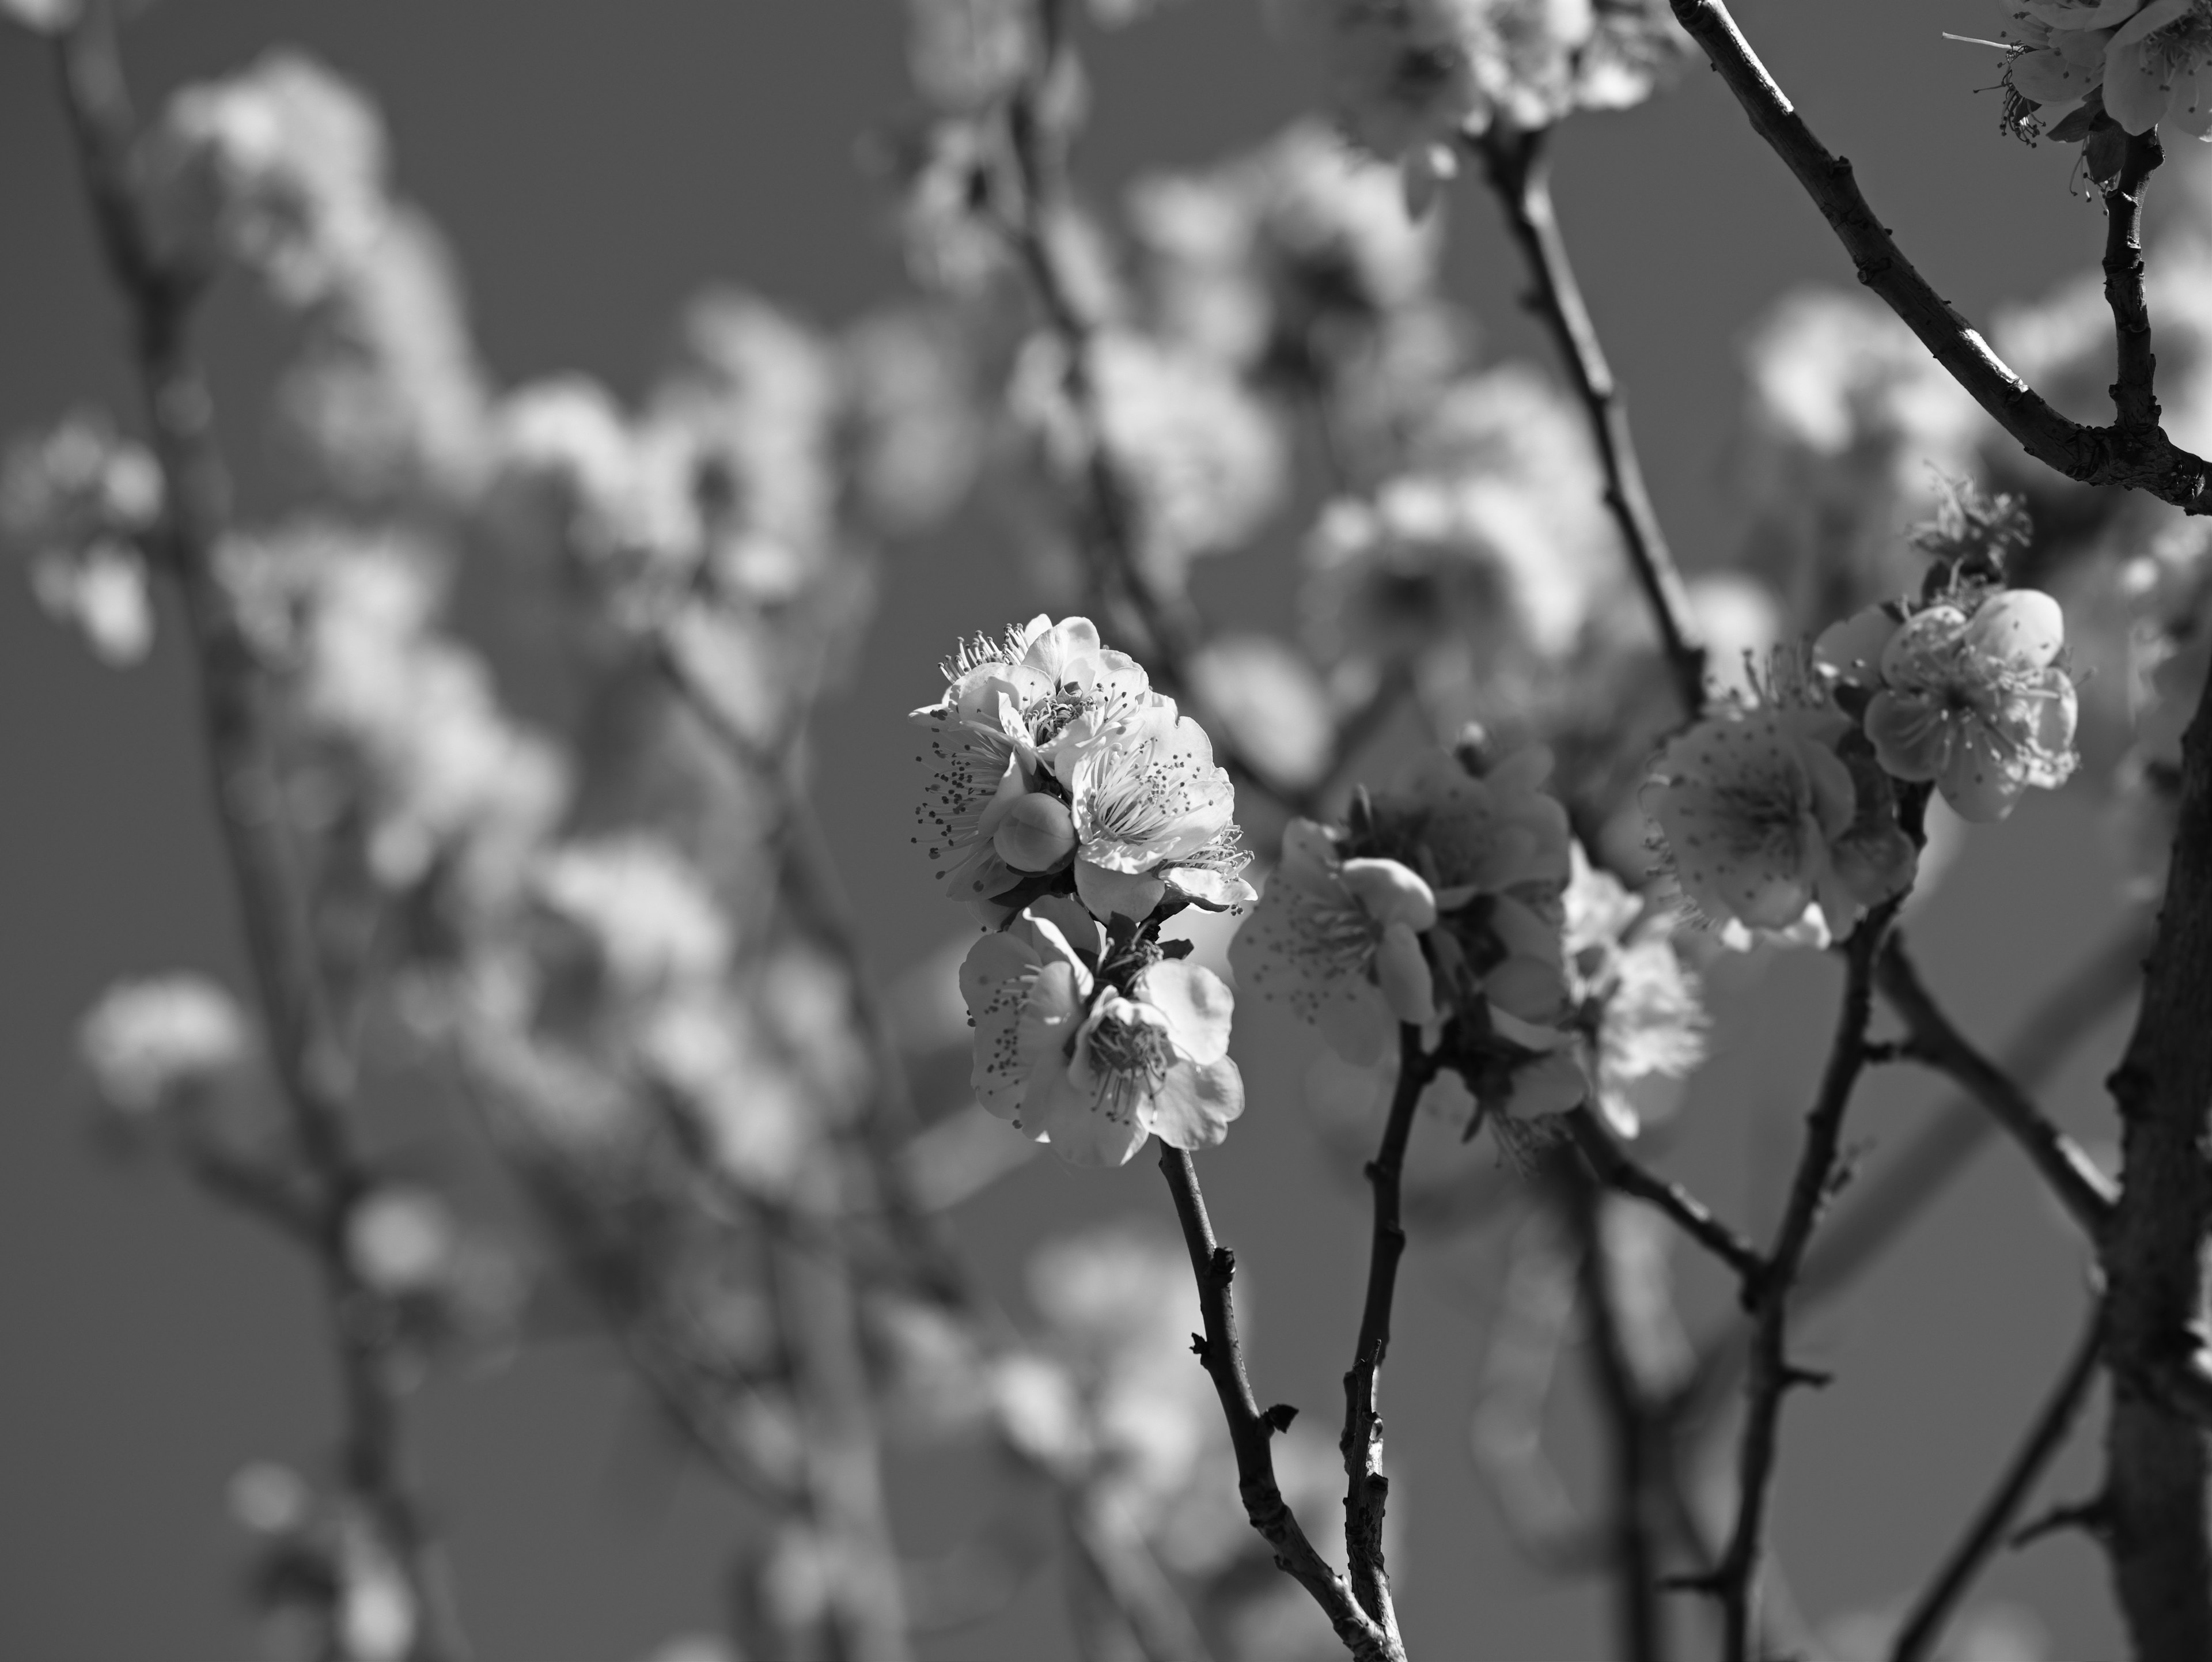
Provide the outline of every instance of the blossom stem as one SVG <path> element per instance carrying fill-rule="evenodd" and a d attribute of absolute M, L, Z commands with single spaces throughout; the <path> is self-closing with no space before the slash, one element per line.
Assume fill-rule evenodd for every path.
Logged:
<path fill-rule="evenodd" d="M 1823 146 L 1754 53 L 1722 0 L 1670 0 L 1675 17 L 1699 44 L 1762 137 L 1798 180 L 1854 261 L 1859 278 L 1900 318 L 1959 385 L 2029 454 L 2075 483 L 2138 488 L 2191 514 L 2212 514 L 2212 464 L 2174 444 L 2160 428 L 2100 427 L 2074 422 L 2057 411 L 1996 356 L 1977 330 L 1940 295 L 1905 255 L 1856 186 L 1850 164 Z"/>
<path fill-rule="evenodd" d="M 1625 397 L 1612 371 L 1568 255 L 1550 191 L 1547 129 L 1513 131 L 1499 124 L 1474 143 L 1535 285 L 1528 301 L 1551 332 L 1587 411 L 1606 476 L 1605 496 L 1661 637 L 1661 647 L 1686 719 L 1694 720 L 1705 706 L 1706 657 L 1687 594 L 1644 483 Z"/>
<path fill-rule="evenodd" d="M 1765 1270 L 1765 1262 L 1755 1247 L 1718 1219 L 1687 1190 L 1649 1171 L 1629 1155 L 1584 1107 L 1573 1111 L 1567 1120 L 1576 1141 L 1597 1179 L 1608 1188 L 1654 1206 L 1691 1238 L 1734 1270 L 1747 1289 Z"/>
<path fill-rule="evenodd" d="M 2119 1202 L 2099 1253 L 2107 1293 L 2106 1360 L 2112 1384 L 2103 1501 L 2109 1528 L 2101 1533 L 2134 1653 L 2142 1659 L 2212 1656 L 2212 1547 L 2205 1510 L 2209 1453 L 2202 1422 L 2205 1370 L 2201 1329 L 2208 1288 L 2204 1244 L 2212 1232 L 2212 1025 L 2205 1016 L 2212 989 L 2212 683 L 2208 683 L 2183 738 L 2179 798 L 2169 870 L 2136 1027 L 2109 1085 L 2123 1127 Z"/>
<path fill-rule="evenodd" d="M 1846 980 L 1836 1033 L 1816 1099 L 1807 1117 L 1805 1139 L 1774 1245 L 1766 1255 L 1766 1268 L 1753 1286 L 1750 1306 L 1754 1324 L 1737 1469 L 1737 1509 L 1732 1532 L 1719 1562 L 1705 1582 L 1723 1604 L 1724 1662 L 1753 1662 L 1765 1517 L 1779 1446 L 1779 1423 L 1784 1398 L 1790 1388 L 1815 1381 L 1789 1361 L 1786 1347 L 1790 1298 L 1821 1212 L 1832 1193 L 1840 1157 L 1842 1126 L 1856 1083 L 1866 1063 L 1876 956 L 1902 899 L 1899 896 L 1874 909 L 1857 926 L 1845 947 Z"/>
<path fill-rule="evenodd" d="M 1907 1616 L 1891 1650 L 1888 1662 L 1928 1662 L 1960 1600 L 2007 1537 L 2020 1511 L 2039 1477 L 2066 1442 L 2096 1377 L 2102 1350 L 2102 1306 L 2094 1306 L 2059 1377 L 1999 1480 Z"/>
<path fill-rule="evenodd" d="M 108 0 L 88 0 L 77 21 L 57 37 L 61 89 L 106 260 L 129 313 L 150 435 L 164 484 L 164 516 L 156 547 L 179 582 L 198 661 L 203 719 L 214 794 L 276 1072 L 312 1190 L 312 1247 L 322 1273 L 345 1409 L 343 1479 L 404 1580 L 416 1622 L 406 1662 L 464 1662 L 469 1654 L 444 1559 L 410 1470 L 404 1371 L 346 1249 L 350 1212 L 376 1180 L 352 1140 L 348 1117 L 356 1086 L 353 1057 L 331 1009 L 311 923 L 307 886 L 286 830 L 276 740 L 260 665 L 215 563 L 229 512 L 230 481 L 214 435 L 213 403 L 190 337 L 202 277 L 167 259 L 156 244 L 133 174 L 137 129 Z"/>
<path fill-rule="evenodd" d="M 2045 1117 L 2022 1089 L 1972 1044 L 1948 1020 L 1922 981 L 1899 934 L 1892 934 L 1876 964 L 1876 983 L 1885 1000 L 1905 1023 L 1909 1033 L 1900 1054 L 1944 1074 L 1962 1088 L 2021 1146 L 2054 1194 L 2094 1242 L 2104 1238 L 2117 1202 L 2117 1188 L 2074 1140 Z"/>
<path fill-rule="evenodd" d="M 1406 1651 L 1395 1628 L 1386 1628 L 1365 1610 L 1347 1581 L 1312 1547 L 1283 1495 L 1273 1466 L 1270 1440 L 1278 1427 L 1289 1423 L 1285 1407 L 1261 1411 L 1247 1372 L 1232 1300 L 1235 1257 L 1214 1235 L 1190 1153 L 1162 1144 L 1159 1161 L 1174 1202 L 1197 1285 L 1205 1330 L 1203 1338 L 1194 1336 L 1194 1348 L 1213 1384 L 1224 1415 L 1238 1471 L 1240 1495 L 1253 1527 L 1274 1551 L 1276 1565 L 1300 1583 L 1318 1604 L 1346 1649 L 1359 1662 L 1406 1662 Z"/>
<path fill-rule="evenodd" d="M 2151 326 L 2145 293 L 2146 270 L 2142 247 L 2143 209 L 2149 176 L 2164 158 L 2156 127 L 2128 137 L 2119 174 L 2103 192 L 2108 222 L 2103 264 L 2106 295 L 2112 314 L 2116 340 L 2117 378 L 2111 389 L 2118 430 L 2132 437 L 2159 433 L 2161 411 L 2155 393 Z"/>
<path fill-rule="evenodd" d="M 1382 1529 L 1389 1481 L 1381 1470 L 1383 1428 L 1377 1402 L 1380 1368 L 1389 1347 L 1397 1271 L 1407 1241 L 1400 1211 L 1404 1160 L 1419 1100 L 1437 1071 L 1437 1059 L 1422 1049 L 1420 1027 L 1406 1022 L 1400 1025 L 1400 1068 L 1380 1145 L 1364 1172 L 1372 1192 L 1373 1221 L 1368 1282 L 1352 1365 L 1344 1377 L 1346 1417 L 1340 1446 L 1346 1476 L 1346 1540 L 1353 1590 L 1362 1607 L 1395 1639 L 1397 1628 L 1384 1560 Z"/>

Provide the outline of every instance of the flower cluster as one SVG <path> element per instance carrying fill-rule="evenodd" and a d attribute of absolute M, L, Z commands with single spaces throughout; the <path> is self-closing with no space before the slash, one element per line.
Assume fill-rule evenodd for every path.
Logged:
<path fill-rule="evenodd" d="M 1749 699 L 1727 704 L 1672 740 L 1656 759 L 1643 803 L 1686 902 L 1732 946 L 1747 946 L 1756 933 L 1820 945 L 1849 934 L 1861 910 L 1894 898 L 1911 886 L 1917 850 L 1898 819 L 1896 793 L 1852 721 L 1787 653 L 1778 653 L 1764 686 Z"/>
<path fill-rule="evenodd" d="M 82 1020 L 77 1034 L 80 1052 L 102 1104 L 127 1117 L 143 1117 L 185 1099 L 191 1093 L 242 1068 L 249 1056 L 251 1039 L 246 1018 L 228 992 L 198 975 L 179 974 L 115 985 L 107 990 Z"/>
<path fill-rule="evenodd" d="M 42 435 L 12 445 L 0 472 L 0 542 L 28 559 L 33 587 L 43 609 L 57 621 L 75 626 L 99 658 L 112 665 L 125 666 L 143 659 L 153 642 L 154 616 L 141 540 L 151 532 L 161 510 L 162 483 L 155 460 L 142 447 L 118 435 L 106 417 L 94 411 L 69 417 Z"/>
<path fill-rule="evenodd" d="M 2043 132 L 2063 141 L 2089 137 L 2103 117 L 2127 134 L 2142 134 L 2167 122 L 2199 139 L 2212 137 L 2212 4 L 2206 0 L 2007 0 L 2014 33 L 2004 71 L 2008 126 L 2031 137 Z"/>
<path fill-rule="evenodd" d="M 931 732 L 936 767 L 921 815 L 945 880 L 1000 932 L 975 943 L 960 973 L 975 1034 L 974 1084 L 983 1104 L 1079 1163 L 1121 1165 L 1152 1135 L 1185 1149 L 1218 1142 L 1242 1107 L 1242 1081 L 1227 1056 L 1231 996 L 1218 977 L 1157 944 L 1157 925 L 1188 904 L 1222 911 L 1250 903 L 1231 785 L 1202 728 L 1154 691 L 1134 661 L 1103 647 L 1089 619 L 1037 619 L 1000 640 L 969 642 L 948 666 L 946 695 L 913 716 Z"/>
<path fill-rule="evenodd" d="M 1393 789 L 1356 800 L 1350 825 L 1340 828 L 1297 819 L 1285 833 L 1283 859 L 1231 950 L 1240 983 L 1317 1027 L 1337 1053 L 1358 1065 L 1379 1061 L 1401 1025 L 1443 1027 L 1441 1055 L 1472 1091 L 1478 1107 L 1525 1117 L 1570 1109 L 1585 1099 L 1588 1081 L 1572 1049 L 1569 977 L 1562 951 L 1563 898 L 1571 871 L 1565 811 L 1539 788 L 1550 770 L 1547 752 L 1527 750 L 1486 769 L 1471 745 L 1461 758 L 1438 752 L 1422 758 Z"/>
<path fill-rule="evenodd" d="M 1565 971 L 1595 1106 L 1617 1133 L 1632 1137 L 1639 1129 L 1649 1081 L 1684 1079 L 1704 1059 L 1705 1020 L 1695 980 L 1683 967 L 1672 942 L 1672 916 L 1632 892 L 1609 874 L 1593 866 L 1576 845 L 1572 880 L 1565 896 Z"/>

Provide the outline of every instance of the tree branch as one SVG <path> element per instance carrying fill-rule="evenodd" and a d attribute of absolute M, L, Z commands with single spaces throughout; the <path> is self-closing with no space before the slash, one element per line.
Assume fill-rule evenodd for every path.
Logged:
<path fill-rule="evenodd" d="M 1302 1530 L 1282 1494 L 1273 1467 L 1270 1440 L 1285 1409 L 1274 1409 L 1263 1415 L 1253 1392 L 1243 1359 L 1231 1294 L 1235 1256 L 1215 1239 L 1190 1154 L 1162 1144 L 1159 1162 L 1172 1196 L 1197 1284 L 1205 1329 L 1203 1338 L 1194 1336 L 1194 1348 L 1215 1387 L 1228 1428 L 1238 1471 L 1240 1495 L 1253 1527 L 1274 1550 L 1276 1564 L 1305 1587 L 1328 1620 L 1340 1641 L 1358 1662 L 1407 1662 L 1399 1635 L 1379 1624 L 1354 1596 L 1351 1584 L 1319 1555 Z"/>
<path fill-rule="evenodd" d="M 469 1653 L 445 1565 L 410 1472 L 404 1419 L 404 1373 L 364 1308 L 376 1298 L 352 1267 L 345 1238 L 350 1213 L 374 1181 L 352 1143 L 346 1117 L 356 1086 L 352 1056 L 328 1008 L 310 929 L 309 894 L 287 833 L 277 748 L 260 664 L 215 566 L 229 512 L 230 479 L 215 441 L 212 400 L 189 337 L 201 276 L 167 261 L 153 238 L 134 171 L 137 130 L 109 4 L 89 0 L 79 21 L 56 40 L 61 88 L 106 259 L 128 311 L 152 444 L 165 486 L 158 550 L 179 582 L 198 660 L 202 712 L 215 796 L 254 977 L 294 1133 L 311 1180 L 314 1250 L 323 1274 L 345 1409 L 343 1479 L 370 1516 L 404 1580 L 416 1620 L 410 1662 L 464 1662 Z"/>
<path fill-rule="evenodd" d="M 1517 131 L 1499 123 L 1470 145 L 1477 150 L 1535 285 L 1528 302 L 1547 325 L 1586 410 L 1607 478 L 1603 500 L 1613 515 L 1660 636 L 1662 650 L 1686 719 L 1694 719 L 1705 704 L 1705 654 L 1691 605 L 1644 481 L 1624 395 L 1613 376 L 1568 256 L 1549 189 L 1547 129 Z"/>
<path fill-rule="evenodd" d="M 2112 184 L 2102 189 L 2108 222 L 2103 264 L 2106 296 L 2113 316 L 2118 376 L 2111 389 L 2118 430 L 2132 437 L 2159 435 L 2161 412 L 2154 391 L 2154 359 L 2145 290 L 2146 271 L 2142 251 L 2143 205 L 2149 176 L 2163 159 L 2161 143 L 2155 127 L 2127 139 L 2121 170 Z"/>
<path fill-rule="evenodd" d="M 1921 979 L 1899 934 L 1891 936 L 1876 965 L 1876 986 L 1908 1028 L 1902 1054 L 1948 1076 L 1969 1093 L 2021 1148 L 2054 1194 L 2094 1242 L 2104 1237 L 2118 1201 L 2116 1186 L 2075 1142 L 2048 1119 L 2017 1085 L 1984 1056 L 1952 1025 Z"/>
<path fill-rule="evenodd" d="M 1819 1217 L 1832 1191 L 1841 1148 L 1841 1129 L 1854 1087 L 1866 1063 L 1867 1034 L 1872 1008 L 1875 959 L 1901 900 L 1891 900 L 1873 910 L 1858 925 L 1844 949 L 1847 976 L 1837 1031 L 1816 1099 L 1807 1118 L 1806 1136 L 1775 1244 L 1753 1291 L 1753 1333 L 1737 1475 L 1738 1508 L 1729 1545 L 1708 1582 L 1723 1604 L 1725 1662 L 1752 1662 L 1757 1623 L 1758 1586 L 1766 1505 L 1778 1452 L 1780 1411 L 1786 1391 L 1812 1379 L 1789 1362 L 1785 1348 L 1790 1298 Z"/>
<path fill-rule="evenodd" d="M 2159 426 L 2087 426 L 2064 417 L 2023 381 L 1906 259 L 1859 190 L 1847 160 L 1832 155 L 1819 141 L 1752 50 L 1722 0 L 1670 0 L 1676 18 L 1701 46 L 1762 137 L 1798 180 L 1854 261 L 1859 279 L 1887 303 L 1991 418 L 2035 458 L 2076 483 L 2141 489 L 2191 514 L 2212 513 L 2212 465 L 2173 444 Z M 2131 386 L 2124 368 L 2121 386 Z"/>
<path fill-rule="evenodd" d="M 1596 1178 L 1606 1187 L 1656 1207 L 1686 1234 L 1732 1269 L 1748 1289 L 1765 1271 L 1765 1261 L 1755 1247 L 1724 1224 L 1686 1189 L 1647 1170 L 1629 1155 L 1585 1106 L 1571 1113 L 1568 1123 L 1575 1140 Z"/>
<path fill-rule="evenodd" d="M 2102 1346 L 2102 1308 L 2094 1305 L 2081 1335 L 2058 1379 L 1998 1482 L 1906 1618 L 1890 1653 L 1890 1662 L 1927 1662 L 1935 1653 L 1951 1616 L 1978 1574 L 2006 1540 L 2018 1513 L 2044 1470 L 2063 1446 L 2095 1379 Z"/>

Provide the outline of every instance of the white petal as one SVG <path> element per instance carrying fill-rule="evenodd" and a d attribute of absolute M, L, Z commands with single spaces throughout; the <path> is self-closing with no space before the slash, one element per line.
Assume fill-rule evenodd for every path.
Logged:
<path fill-rule="evenodd" d="M 1149 916 L 1167 892 L 1165 880 L 1148 873 L 1128 874 L 1108 869 L 1079 857 L 1074 868 L 1078 893 L 1094 916 L 1105 920 L 1119 914 L 1139 922 Z"/>
<path fill-rule="evenodd" d="M 1242 1114 L 1245 1100 L 1241 1075 L 1234 1062 L 1224 1056 L 1206 1065 L 1181 1062 L 1170 1068 L 1158 1093 L 1140 1117 L 1164 1144 L 1187 1151 L 1215 1146 L 1224 1141 L 1227 1126 Z"/>
<path fill-rule="evenodd" d="M 1199 1064 L 1211 1064 L 1227 1054 L 1233 1016 L 1234 997 L 1226 983 L 1211 971 L 1185 960 L 1170 960 L 1152 965 L 1137 978 L 1133 989 L 1137 998 L 1165 1016 L 1169 1035 L 1177 1050 Z"/>
<path fill-rule="evenodd" d="M 1417 874 L 1395 860 L 1364 858 L 1343 861 L 1340 879 L 1371 919 L 1386 927 L 1402 922 L 1417 933 L 1434 927 L 1438 908 L 1431 887 Z"/>
<path fill-rule="evenodd" d="M 1376 973 L 1383 1001 L 1398 1021 L 1425 1025 L 1437 1020 L 1431 975 L 1417 935 L 1411 926 L 1403 921 L 1389 924 L 1384 931 L 1376 956 Z"/>

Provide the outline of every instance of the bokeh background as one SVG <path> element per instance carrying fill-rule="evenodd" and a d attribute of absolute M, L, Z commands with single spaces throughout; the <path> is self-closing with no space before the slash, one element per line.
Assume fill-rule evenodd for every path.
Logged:
<path fill-rule="evenodd" d="M 0 581 L 0 1655 L 49 1662 L 208 1661 L 248 1653 L 224 1483 L 249 1458 L 317 1459 L 334 1425 L 320 1309 L 302 1266 L 164 1172 L 118 1169 L 88 1137 L 70 1035 L 86 1004 L 116 976 L 186 965 L 246 982 L 175 631 L 133 673 L 107 672 L 43 618 L 14 573 Z M 733 280 L 824 323 L 848 318 L 903 281 L 883 190 L 856 161 L 863 135 L 907 105 L 899 6 L 880 0 L 162 0 L 132 27 L 128 49 L 143 93 L 238 66 L 271 42 L 298 42 L 376 94 L 394 130 L 398 185 L 437 217 L 465 265 L 481 349 L 506 381 L 579 368 L 634 394 L 662 360 L 677 306 L 708 280 Z M 1994 1148 L 1804 1342 L 1837 1384 L 1791 1403 L 1777 1538 L 1799 1603 L 1840 1641 L 1854 1617 L 1896 1604 L 1959 1527 L 2071 1342 L 2082 1294 L 2078 1249 L 2006 1149 Z M 683 1629 L 711 1627 L 740 1512 L 682 1465 L 612 1357 L 556 1332 L 504 1372 L 438 1384 L 424 1407 L 426 1447 L 473 1631 L 491 1662 L 621 1662 Z M 1632 396 L 1661 517 L 1692 566 L 1724 557 L 1740 531 L 1725 487 L 1747 327 L 1784 292 L 1850 278 L 1825 228 L 1711 75 L 1695 70 L 1674 93 L 1625 115 L 1579 118 L 1559 141 L 1557 191 L 1597 318 Z M 2000 137 L 1990 52 L 1942 39 L 2002 21 L 1988 0 L 1740 0 L 1736 13 L 1768 64 L 1948 297 L 1976 318 L 2091 265 L 2103 230 L 2063 150 Z M 1604 1600 L 1516 1559 L 1467 1458 L 1467 1408 L 1503 1241 L 1481 1227 L 1415 1241 L 1386 1388 L 1408 1638 L 1417 1656 L 1574 1659 L 1604 1653 Z M 821 805 L 880 968 L 896 972 L 959 932 L 908 845 L 911 748 L 903 723 L 953 636 L 1033 610 L 1002 526 L 971 514 L 890 562 L 870 649 L 823 717 Z M 1326 1158 L 1300 1106 L 1312 1042 L 1249 1016 L 1238 1032 L 1252 1107 L 1227 1148 L 1203 1162 L 1219 1227 L 1240 1250 L 1261 1390 L 1328 1416 L 1355 1324 L 1366 1227 L 1353 1166 Z M 131 409 L 118 312 L 102 283 L 42 47 L 0 29 L 0 432 L 91 399 Z M 1978 836 L 1917 924 L 1924 965 L 1967 1031 L 1992 1043 L 2117 920 L 2117 882 L 2092 812 L 2061 794 Z M 1098 113 L 1078 161 L 1092 192 L 1253 143 L 1315 102 L 1313 66 L 1255 0 L 1192 0 L 1091 49 Z M 1669 1156 L 1726 1213 L 1764 1225 L 1826 1042 L 1833 966 L 1801 957 L 1723 978 L 1716 1049 Z M 1017 1309 L 1033 1245 L 1086 1221 L 1170 1216 L 1150 1166 L 1079 1172 L 1045 1160 L 967 1203 L 957 1221 L 978 1274 Z M 2027 1612 L 2057 1659 L 2116 1651 L 2096 1554 L 2064 1536 L 1997 1567 L 1987 1592 Z M 1452 201 L 1451 289 L 1480 316 L 1490 355 L 1546 356 L 1517 304 L 1520 268 L 1479 188 Z M 927 1641 L 927 1656 L 1048 1662 L 1070 1655 L 1049 1573 L 993 1622 Z M 2122 1038 L 2115 1024 L 2084 1046 L 2045 1100 L 2093 1144 L 2111 1136 L 2099 1081 Z M 1869 1145 L 1902 1138 L 1940 1095 L 1923 1081 L 1885 1075 L 1853 1122 Z M 912 1471 L 900 1483 L 901 1529 L 918 1543 L 947 1525 L 942 1472 Z M 216 309 L 218 372 L 248 376 L 263 350 L 234 296 Z M 2057 1495 L 2087 1492 L 2094 1430 L 2060 1464 Z M 267 460 L 250 421 L 228 435 L 249 485 Z M 1570 1403 L 1553 1429 L 1571 1476 L 1583 1434 Z"/>

